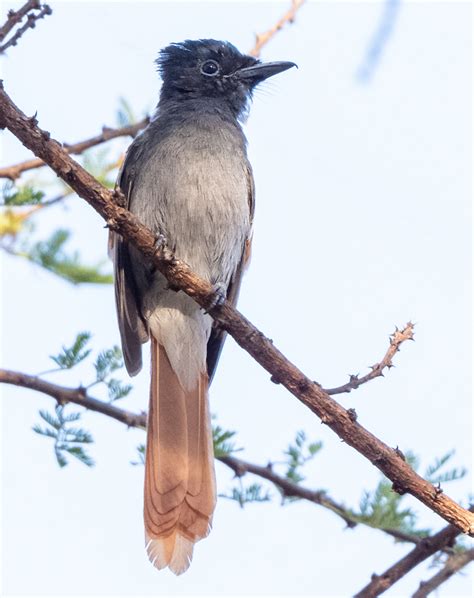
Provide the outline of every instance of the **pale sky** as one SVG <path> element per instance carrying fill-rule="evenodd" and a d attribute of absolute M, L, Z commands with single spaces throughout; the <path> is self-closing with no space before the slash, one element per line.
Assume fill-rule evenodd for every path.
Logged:
<path fill-rule="evenodd" d="M 262 60 L 293 60 L 299 67 L 274 78 L 256 94 L 246 130 L 256 183 L 257 205 L 252 263 L 243 284 L 238 308 L 309 376 L 326 386 L 343 384 L 350 373 L 367 373 L 367 367 L 382 358 L 394 326 L 416 321 L 416 342 L 404 345 L 388 375 L 338 399 L 344 406 L 356 408 L 361 423 L 389 445 L 418 453 L 424 467 L 452 448 L 456 449 L 455 465 L 472 469 L 471 350 L 471 6 L 467 3 L 403 2 L 372 77 L 365 83 L 356 78 L 382 14 L 383 2 L 331 2 L 310 2 L 300 12 L 294 25 L 280 33 L 263 51 Z M 148 563 L 143 544 L 142 500 L 143 468 L 129 465 L 145 435 L 93 412 L 82 418 L 96 441 L 89 449 L 97 464 L 91 470 L 76 462 L 59 470 L 49 440 L 32 433 L 39 408 L 54 409 L 53 401 L 32 391 L 2 387 L 3 466 L 3 595 L 71 595 L 290 595 L 346 597 L 353 594 L 412 548 L 362 526 L 350 531 L 330 511 L 304 501 L 281 507 L 275 489 L 273 502 L 245 507 L 220 498 L 211 535 L 197 545 L 190 571 L 178 578 L 167 571 L 158 572 Z M 5 89 L 27 114 L 38 112 L 39 125 L 61 141 L 73 142 L 97 134 L 103 125 L 114 125 L 119 96 L 127 99 L 140 116 L 157 103 L 159 83 L 153 62 L 159 49 L 170 42 L 203 37 L 227 39 L 246 52 L 253 46 L 254 33 L 269 28 L 288 3 L 246 2 L 51 2 L 54 14 L 38 24 L 2 60 Z M 375 488 L 380 472 L 326 428 L 229 338 L 211 388 L 211 408 L 222 426 L 236 431 L 242 458 L 261 464 L 278 460 L 298 429 L 325 445 L 321 453 L 307 468 L 305 486 L 327 490 L 333 498 L 355 508 L 364 490 Z M 91 330 L 95 353 L 119 342 L 112 287 L 72 286 L 22 260 L 2 255 L 3 317 L 3 367 L 35 373 L 51 368 L 49 357 L 83 330 Z M 106 259 L 106 234 L 101 219 L 81 200 L 75 197 L 37 217 L 37 239 L 60 226 L 73 230 L 71 246 L 92 262 Z M 435 571 L 426 562 L 384 595 L 408 596 Z M 135 390 L 118 405 L 136 411 L 147 408 L 148 369 L 132 381 Z M 443 584 L 439 597 L 470 596 L 472 572 Z M 2 166 L 31 156 L 8 134 L 4 134 Z M 91 380 L 90 366 L 48 378 L 71 387 Z M 412 498 L 405 499 L 420 515 L 420 525 L 439 530 L 446 523 Z M 470 478 L 444 486 L 447 494 L 466 505 L 472 485 Z M 232 472 L 217 462 L 218 490 L 226 493 L 232 486 Z"/>

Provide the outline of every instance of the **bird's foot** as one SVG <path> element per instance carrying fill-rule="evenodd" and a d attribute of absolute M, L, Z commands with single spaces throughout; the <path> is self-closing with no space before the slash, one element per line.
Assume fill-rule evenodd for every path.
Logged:
<path fill-rule="evenodd" d="M 210 304 L 205 311 L 206 315 L 211 310 L 222 305 L 226 300 L 227 284 L 226 286 L 224 282 L 220 282 L 213 285 L 213 296 Z"/>
<path fill-rule="evenodd" d="M 159 252 L 160 251 L 167 245 L 167 241 L 166 237 L 162 234 L 161 233 L 157 235 L 155 242 L 155 251 Z"/>

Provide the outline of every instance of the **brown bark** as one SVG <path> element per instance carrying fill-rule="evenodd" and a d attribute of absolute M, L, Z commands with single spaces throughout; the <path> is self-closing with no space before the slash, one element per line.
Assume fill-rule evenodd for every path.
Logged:
<path fill-rule="evenodd" d="M 402 577 L 423 561 L 431 556 L 441 549 L 453 545 L 456 538 L 460 533 L 459 529 L 453 525 L 449 525 L 433 536 L 422 540 L 404 557 L 380 575 L 374 574 L 370 583 L 354 596 L 354 598 L 373 598 L 380 595 L 396 583 Z"/>

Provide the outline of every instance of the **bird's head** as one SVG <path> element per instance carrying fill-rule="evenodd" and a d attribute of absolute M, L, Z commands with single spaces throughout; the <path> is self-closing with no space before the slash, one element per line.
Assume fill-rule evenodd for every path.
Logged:
<path fill-rule="evenodd" d="M 263 63 L 251 56 L 241 54 L 231 43 L 207 39 L 205 40 L 187 40 L 181 43 L 174 43 L 162 49 L 156 62 L 163 81 L 161 99 L 208 98 L 221 99 L 229 104 L 237 117 L 244 113 L 248 102 L 256 86 L 267 78 L 284 71 L 296 65 L 291 62 L 279 62 Z"/>

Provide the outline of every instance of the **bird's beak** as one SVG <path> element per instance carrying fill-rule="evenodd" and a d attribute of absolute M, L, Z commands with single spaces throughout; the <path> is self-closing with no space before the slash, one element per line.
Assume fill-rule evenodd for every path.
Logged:
<path fill-rule="evenodd" d="M 256 83 L 260 82 L 272 76 L 297 66 L 294 62 L 277 61 L 279 62 L 262 63 L 258 63 L 250 67 L 243 68 L 235 72 L 233 76 L 240 79 L 248 79 Z"/>

